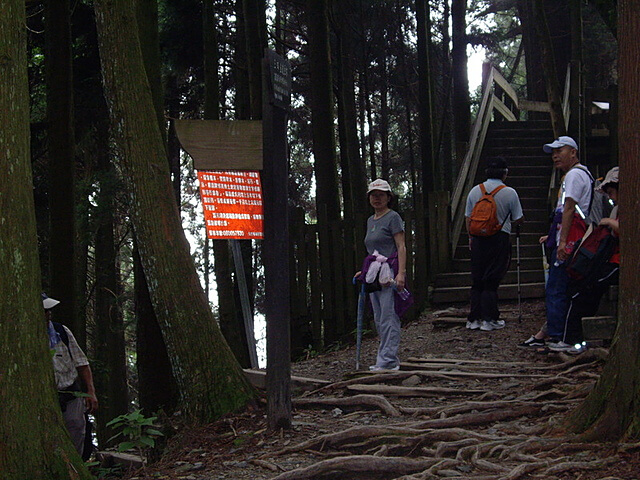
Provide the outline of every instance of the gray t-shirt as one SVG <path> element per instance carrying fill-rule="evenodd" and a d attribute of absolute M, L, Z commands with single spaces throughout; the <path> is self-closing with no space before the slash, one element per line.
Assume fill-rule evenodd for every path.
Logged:
<path fill-rule="evenodd" d="M 495 198 L 498 221 L 503 224 L 502 231 L 511 234 L 511 221 L 520 219 L 523 215 L 522 208 L 516 191 L 510 187 L 506 187 L 495 194 Z M 482 195 L 479 185 L 473 187 L 468 196 L 466 205 L 465 216 L 470 217 L 475 205 Z M 500 179 L 489 179 L 483 182 L 487 192 L 491 192 L 499 186 L 504 184 Z"/>
<path fill-rule="evenodd" d="M 367 221 L 367 232 L 365 238 L 365 245 L 368 253 L 371 254 L 376 250 L 385 257 L 389 257 L 397 251 L 394 235 L 400 232 L 404 232 L 404 224 L 400 216 L 397 212 L 391 210 L 378 219 L 375 219 L 373 214 Z"/>

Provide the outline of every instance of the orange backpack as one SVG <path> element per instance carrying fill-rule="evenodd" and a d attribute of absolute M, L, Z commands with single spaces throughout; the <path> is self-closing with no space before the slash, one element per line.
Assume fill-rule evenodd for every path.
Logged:
<path fill-rule="evenodd" d="M 483 183 L 479 185 L 482 195 L 475 205 L 469 218 L 469 234 L 473 236 L 491 236 L 501 231 L 503 225 L 498 222 L 497 213 L 497 208 L 494 196 L 497 192 L 506 187 L 505 185 L 500 185 L 491 192 L 488 193 Z"/>

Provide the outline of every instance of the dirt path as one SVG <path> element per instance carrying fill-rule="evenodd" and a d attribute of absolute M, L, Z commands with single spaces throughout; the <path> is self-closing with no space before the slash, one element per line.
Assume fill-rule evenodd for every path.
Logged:
<path fill-rule="evenodd" d="M 520 310 L 512 304 L 503 307 L 506 329 L 490 332 L 470 331 L 456 321 L 445 327 L 435 327 L 442 317 L 463 317 L 464 307 L 431 313 L 404 328 L 401 349 L 401 371 L 390 373 L 353 372 L 355 349 L 350 347 L 294 364 L 294 374 L 334 382 L 319 389 L 299 393 L 294 400 L 293 428 L 289 431 L 267 433 L 264 411 L 258 410 L 224 418 L 214 424 L 174 436 L 162 460 L 128 476 L 132 479 L 180 479 L 195 480 L 228 479 L 415 479 L 457 478 L 472 479 L 640 479 L 640 445 L 581 444 L 561 432 L 562 422 L 597 379 L 606 350 L 592 349 L 576 357 L 538 352 L 515 346 L 538 328 L 544 312 L 541 302 L 529 302 L 522 305 L 522 322 L 518 321 Z M 373 363 L 378 341 L 372 337 L 363 341 L 363 366 Z"/>

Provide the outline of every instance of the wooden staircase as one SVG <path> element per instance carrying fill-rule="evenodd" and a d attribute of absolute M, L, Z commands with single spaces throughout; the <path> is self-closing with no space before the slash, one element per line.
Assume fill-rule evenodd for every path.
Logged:
<path fill-rule="evenodd" d="M 506 158 L 509 169 L 506 184 L 517 190 L 523 208 L 525 223 L 521 226 L 520 243 L 520 290 L 521 298 L 540 298 L 544 296 L 544 275 L 542 259 L 542 249 L 537 239 L 548 231 L 549 223 L 548 194 L 553 168 L 549 156 L 543 152 L 542 145 L 553 140 L 553 134 L 550 121 L 493 121 L 489 125 L 482 153 L 482 159 L 500 155 Z M 460 236 L 454 252 L 451 272 L 436 275 L 432 303 L 468 302 L 471 283 L 470 252 L 468 248 L 468 238 L 464 230 Z M 510 268 L 498 292 L 501 299 L 518 299 L 516 235 L 512 232 L 512 260 Z M 474 185 L 486 180 L 484 165 L 479 164 Z"/>

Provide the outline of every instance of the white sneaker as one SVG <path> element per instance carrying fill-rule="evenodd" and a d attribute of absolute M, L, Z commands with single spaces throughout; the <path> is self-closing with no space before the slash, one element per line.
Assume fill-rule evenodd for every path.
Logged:
<path fill-rule="evenodd" d="M 491 320 L 489 321 L 482 321 L 482 323 L 480 327 L 480 330 L 485 331 L 490 331 L 504 328 L 506 323 L 502 320 Z"/>
<path fill-rule="evenodd" d="M 399 371 L 400 368 L 399 365 L 397 365 L 393 367 L 388 368 L 377 366 L 379 365 L 371 365 L 369 368 L 370 371 Z"/>
<path fill-rule="evenodd" d="M 481 327 L 481 323 L 477 320 L 473 320 L 475 321 L 467 321 L 466 324 L 466 328 L 468 329 L 475 330 L 480 328 Z"/>
<path fill-rule="evenodd" d="M 560 352 L 564 352 L 568 351 L 574 347 L 574 346 L 561 341 L 557 342 L 554 342 L 548 343 L 548 346 L 551 351 Z"/>

